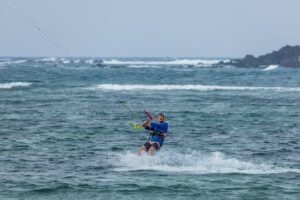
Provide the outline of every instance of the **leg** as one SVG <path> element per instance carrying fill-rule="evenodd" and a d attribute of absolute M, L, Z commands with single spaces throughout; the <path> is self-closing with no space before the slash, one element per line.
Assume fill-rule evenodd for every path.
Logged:
<path fill-rule="evenodd" d="M 151 148 L 149 149 L 149 153 L 152 157 L 154 155 L 155 149 L 152 145 Z"/>
<path fill-rule="evenodd" d="M 143 146 L 142 145 L 137 153 L 137 155 L 139 155 L 144 152 L 146 151 L 146 149 L 144 145 Z"/>
<path fill-rule="evenodd" d="M 139 155 L 144 152 L 146 151 L 150 151 L 149 150 L 151 146 L 150 142 L 149 141 L 147 142 L 140 148 L 138 153 L 136 154 Z"/>
<path fill-rule="evenodd" d="M 152 157 L 154 154 L 156 149 L 157 152 L 160 148 L 160 144 L 156 142 L 154 142 L 153 144 L 152 142 L 150 149 L 149 148 L 149 153 Z"/>

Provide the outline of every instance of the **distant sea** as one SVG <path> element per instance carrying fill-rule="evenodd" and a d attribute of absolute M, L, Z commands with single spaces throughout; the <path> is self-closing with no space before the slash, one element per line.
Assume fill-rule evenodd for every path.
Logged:
<path fill-rule="evenodd" d="M 106 58 L 102 60 L 94 58 L 0 58 L 0 200 L 20 199 L 24 200 L 35 199 L 71 199 L 150 199 L 262 199 L 295 200 L 300 199 L 300 69 L 275 66 L 266 66 L 259 68 L 216 67 L 212 65 L 227 58 Z M 142 144 L 146 142 L 149 135 L 144 129 L 134 129 L 128 121 L 139 123 L 147 118 L 143 113 L 145 109 L 154 116 L 158 113 L 163 112 L 169 125 L 169 131 L 161 151 L 152 157 L 147 155 L 137 156 L 134 154 Z"/>

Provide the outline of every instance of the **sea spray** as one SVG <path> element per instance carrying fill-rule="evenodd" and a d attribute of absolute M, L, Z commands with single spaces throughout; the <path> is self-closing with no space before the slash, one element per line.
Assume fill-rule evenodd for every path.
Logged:
<path fill-rule="evenodd" d="M 300 169 L 293 169 L 286 167 L 278 167 L 271 164 L 261 163 L 255 163 L 248 160 L 246 161 L 242 160 L 229 156 L 217 151 L 210 153 L 202 153 L 197 151 L 193 151 L 188 153 L 183 153 L 175 151 L 165 151 L 157 153 L 155 156 L 150 156 L 147 154 L 143 154 L 139 156 L 133 153 L 129 152 L 118 154 L 115 158 L 110 160 L 111 164 L 115 166 L 113 170 L 118 171 L 134 171 L 149 170 L 166 172 L 181 173 L 207 174 L 216 173 L 230 173 L 253 174 L 261 174 L 284 173 L 293 172 L 300 173 Z"/>

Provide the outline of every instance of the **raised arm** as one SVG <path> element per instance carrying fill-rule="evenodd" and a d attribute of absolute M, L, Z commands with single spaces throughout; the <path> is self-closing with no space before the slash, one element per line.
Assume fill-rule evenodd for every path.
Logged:
<path fill-rule="evenodd" d="M 147 111 L 143 112 L 148 116 L 148 120 L 147 120 L 143 123 L 142 124 L 143 127 L 145 127 L 145 129 L 150 130 L 152 129 L 147 125 L 153 120 L 153 118 Z"/>
<path fill-rule="evenodd" d="M 149 124 L 151 120 L 149 119 L 147 120 L 146 121 L 142 123 L 143 128 L 144 127 L 148 126 L 148 124 Z"/>

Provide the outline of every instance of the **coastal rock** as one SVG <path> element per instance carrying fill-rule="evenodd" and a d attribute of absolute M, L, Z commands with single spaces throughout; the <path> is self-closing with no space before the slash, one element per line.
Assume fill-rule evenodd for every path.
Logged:
<path fill-rule="evenodd" d="M 284 67 L 300 67 L 300 46 L 292 46 L 286 45 L 288 46 L 283 47 L 277 51 L 274 51 L 270 53 L 256 57 L 252 55 L 247 55 L 242 59 L 237 59 L 229 60 L 231 61 L 226 63 L 222 62 L 218 63 L 218 65 L 232 65 L 238 67 L 259 67 L 273 65 L 278 65 Z"/>

